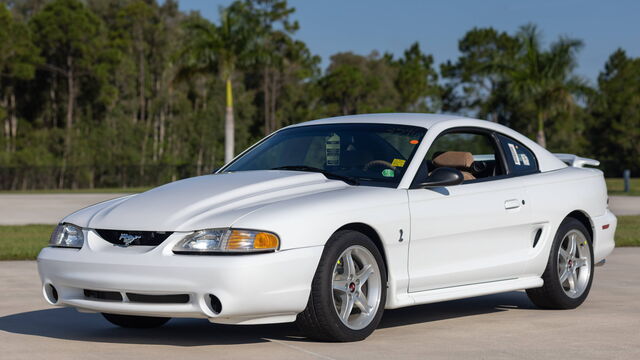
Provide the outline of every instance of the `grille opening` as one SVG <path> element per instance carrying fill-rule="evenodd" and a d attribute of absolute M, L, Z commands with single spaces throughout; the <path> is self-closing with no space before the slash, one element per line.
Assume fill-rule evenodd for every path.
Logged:
<path fill-rule="evenodd" d="M 190 299 L 188 294 L 157 295 L 131 293 L 127 293 L 127 297 L 130 302 L 151 303 L 164 303 L 169 304 L 184 303 L 188 303 Z"/>
<path fill-rule="evenodd" d="M 84 292 L 84 296 L 91 299 L 103 300 L 116 301 L 121 301 L 123 300 L 122 296 L 119 292 L 109 291 L 105 291 L 91 290 L 85 289 Z"/>
<path fill-rule="evenodd" d="M 535 235 L 533 243 L 533 247 L 535 248 L 540 238 L 542 233 L 542 229 L 538 229 Z"/>
<path fill-rule="evenodd" d="M 222 309 L 222 305 L 220 301 L 215 295 L 211 294 L 209 294 L 210 306 L 212 310 L 215 314 L 219 314 L 220 313 Z"/>
<path fill-rule="evenodd" d="M 101 229 L 96 229 L 95 230 L 101 238 L 110 243 L 115 245 L 122 246 L 158 246 L 168 238 L 173 233 L 171 232 L 134 231 Z"/>

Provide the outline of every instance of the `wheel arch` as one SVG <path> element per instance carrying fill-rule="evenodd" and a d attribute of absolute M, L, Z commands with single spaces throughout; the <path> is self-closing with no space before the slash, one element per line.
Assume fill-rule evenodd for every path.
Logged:
<path fill-rule="evenodd" d="M 358 222 L 353 223 L 345 224 L 335 231 L 334 234 L 339 231 L 346 230 L 350 230 L 359 232 L 365 235 L 371 239 L 374 243 L 380 252 L 382 256 L 384 263 L 387 276 L 389 275 L 389 270 L 388 261 L 384 245 L 378 233 L 374 228 L 367 224 Z"/>
<path fill-rule="evenodd" d="M 591 238 L 592 242 L 592 245 L 595 241 L 594 234 L 594 227 L 592 222 L 591 219 L 587 213 L 581 210 L 574 210 L 565 217 L 565 219 L 568 218 L 572 218 L 577 220 L 581 222 L 587 229 Z"/>

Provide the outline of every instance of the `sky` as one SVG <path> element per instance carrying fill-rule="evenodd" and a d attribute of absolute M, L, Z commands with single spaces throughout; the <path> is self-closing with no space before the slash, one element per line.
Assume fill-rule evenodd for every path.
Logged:
<path fill-rule="evenodd" d="M 546 45 L 562 35 L 583 40 L 585 45 L 578 55 L 579 65 L 576 72 L 594 84 L 609 55 L 618 48 L 623 48 L 629 56 L 640 57 L 640 0 L 474 0 L 289 0 L 290 5 L 297 9 L 292 18 L 300 22 L 300 30 L 293 36 L 305 42 L 313 53 L 321 56 L 323 69 L 328 66 L 330 56 L 338 52 L 351 51 L 365 56 L 375 50 L 381 53 L 390 52 L 399 57 L 416 40 L 424 52 L 432 54 L 437 64 L 450 60 L 455 60 L 459 54 L 457 44 L 467 31 L 475 27 L 490 27 L 513 34 L 522 24 L 535 23 L 542 32 Z M 219 6 L 231 4 L 232 0 L 179 0 L 181 11 L 199 10 L 204 17 L 217 22 Z"/>

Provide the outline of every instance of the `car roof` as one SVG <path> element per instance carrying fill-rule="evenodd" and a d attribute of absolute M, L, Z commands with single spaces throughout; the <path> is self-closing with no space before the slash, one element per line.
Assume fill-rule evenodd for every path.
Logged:
<path fill-rule="evenodd" d="M 368 114 L 341 116 L 321 119 L 303 122 L 290 126 L 292 127 L 314 125 L 338 123 L 368 123 L 391 124 L 396 124 L 417 126 L 427 128 L 431 127 L 437 123 L 455 120 L 460 120 L 464 119 L 471 120 L 476 120 L 470 118 L 455 115 L 433 114 L 407 113 L 382 113 L 380 114 Z M 483 120 L 477 120 L 478 121 L 485 121 Z"/>

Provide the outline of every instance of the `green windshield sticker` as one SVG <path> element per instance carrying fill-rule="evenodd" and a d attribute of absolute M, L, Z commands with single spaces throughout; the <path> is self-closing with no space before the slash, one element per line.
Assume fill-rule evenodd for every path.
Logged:
<path fill-rule="evenodd" d="M 382 171 L 382 175 L 385 177 L 394 177 L 394 171 L 390 169 L 385 169 Z"/>

